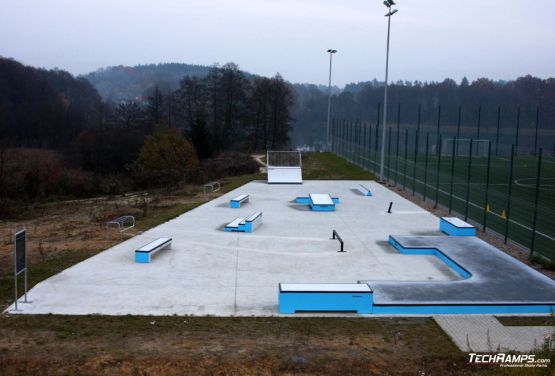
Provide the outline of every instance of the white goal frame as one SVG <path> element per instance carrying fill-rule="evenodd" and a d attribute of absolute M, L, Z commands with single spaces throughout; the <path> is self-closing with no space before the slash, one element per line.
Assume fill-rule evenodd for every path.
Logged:
<path fill-rule="evenodd" d="M 267 182 L 270 184 L 303 184 L 302 175 L 302 157 L 300 151 L 267 151 L 266 161 L 267 163 Z"/>
<path fill-rule="evenodd" d="M 455 157 L 468 157 L 470 152 L 470 143 L 471 139 L 465 138 L 448 138 L 443 140 L 442 144 L 442 148 L 441 152 L 442 156 L 452 156 L 453 152 L 453 141 L 455 141 L 454 148 L 455 146 Z M 472 139 L 472 157 L 487 158 L 488 154 L 488 149 L 490 140 L 486 139 Z"/>

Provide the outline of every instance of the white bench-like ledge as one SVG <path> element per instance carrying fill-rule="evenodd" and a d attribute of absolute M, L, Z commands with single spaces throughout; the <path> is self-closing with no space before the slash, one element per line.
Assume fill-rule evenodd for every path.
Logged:
<path fill-rule="evenodd" d="M 135 262 L 140 263 L 150 263 L 151 261 L 152 255 L 159 251 L 159 250 L 163 249 L 167 247 L 171 247 L 172 238 L 159 238 L 135 250 Z"/>
<path fill-rule="evenodd" d="M 249 202 L 250 198 L 249 195 L 245 194 L 242 194 L 230 200 L 229 208 L 240 208 L 242 203 Z"/>
<path fill-rule="evenodd" d="M 452 236 L 476 236 L 476 227 L 456 217 L 440 217 L 440 230 L 446 234 Z"/>
<path fill-rule="evenodd" d="M 330 195 L 328 194 L 314 194 L 310 193 L 309 196 L 312 202 L 312 204 L 322 206 L 328 205 L 331 206 L 335 205 Z"/>
<path fill-rule="evenodd" d="M 231 232 L 253 232 L 256 228 L 262 224 L 262 212 L 256 212 L 244 218 L 240 217 L 236 218 L 231 222 L 224 227 L 224 231 Z"/>
<path fill-rule="evenodd" d="M 362 193 L 365 196 L 372 196 L 370 189 L 361 184 L 359 184 L 358 191 Z"/>
<path fill-rule="evenodd" d="M 279 283 L 279 312 L 287 314 L 298 312 L 346 312 L 371 313 L 373 304 L 373 292 L 367 284 L 345 283 Z"/>

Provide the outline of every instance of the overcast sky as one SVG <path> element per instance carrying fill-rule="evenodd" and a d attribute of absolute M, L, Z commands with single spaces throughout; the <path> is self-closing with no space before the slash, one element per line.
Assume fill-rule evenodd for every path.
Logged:
<path fill-rule="evenodd" d="M 385 65 L 385 45 L 387 29 L 386 9 L 380 0 L 36 0 L 0 0 L 0 55 L 14 58 L 26 64 L 48 68 L 57 67 L 75 74 L 85 73 L 109 65 L 129 65 L 164 62 L 181 62 L 207 65 L 234 61 L 244 70 L 257 74 L 269 76 L 279 72 L 289 81 L 327 84 L 329 63 L 326 51 L 330 47 L 340 51 L 334 56 L 333 83 L 342 86 L 347 83 L 373 79 L 383 80 Z M 555 0 L 522 1 L 510 0 L 398 0 L 398 12 L 392 19 L 390 79 L 435 80 L 486 77 L 497 79 L 513 79 L 528 73 L 542 78 L 555 76 Z"/>

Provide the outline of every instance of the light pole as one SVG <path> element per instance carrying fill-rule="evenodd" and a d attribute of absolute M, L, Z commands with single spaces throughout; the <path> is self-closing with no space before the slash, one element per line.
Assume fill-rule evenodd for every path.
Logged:
<path fill-rule="evenodd" d="M 386 132 L 387 110 L 387 101 L 388 79 L 389 48 L 391 16 L 399 10 L 390 8 L 395 4 L 393 0 L 386 0 L 382 3 L 388 8 L 388 13 L 384 16 L 388 17 L 387 47 L 386 52 L 386 60 L 385 83 L 384 96 L 383 119 L 382 140 L 381 149 L 380 172 L 380 182 L 385 184 L 384 166 L 385 144 Z"/>
<path fill-rule="evenodd" d="M 326 137 L 326 151 L 330 151 L 329 132 L 330 134 L 330 121 L 331 99 L 331 85 L 332 63 L 332 55 L 338 51 L 333 49 L 328 49 L 327 52 L 328 52 L 330 56 L 329 71 L 329 77 L 328 98 L 327 118 Z"/>

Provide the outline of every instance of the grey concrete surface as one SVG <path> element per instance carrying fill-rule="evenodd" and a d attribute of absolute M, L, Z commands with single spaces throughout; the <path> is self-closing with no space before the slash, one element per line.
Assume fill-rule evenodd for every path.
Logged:
<path fill-rule="evenodd" d="M 437 248 L 473 275 L 469 279 L 447 282 L 440 281 L 436 282 L 421 281 L 399 282 L 366 281 L 374 291 L 374 304 L 381 304 L 539 304 L 555 304 L 555 281 L 522 263 L 480 239 L 476 237 L 440 236 L 395 236 L 396 240 L 404 247 L 429 248 Z M 417 255 L 404 256 L 413 259 L 423 256 Z"/>
<path fill-rule="evenodd" d="M 411 281 L 453 281 L 461 278 L 434 256 L 413 257 L 400 254 L 386 243 L 389 234 L 411 235 L 438 234 L 439 219 L 377 183 L 365 181 L 306 181 L 301 185 L 270 185 L 260 181 L 247 184 L 153 229 L 119 244 L 36 285 L 28 294 L 32 304 L 20 305 L 23 313 L 91 314 L 212 315 L 222 316 L 239 315 L 278 315 L 278 283 L 351 283 L 361 279 Z M 335 212 L 313 212 L 305 205 L 294 204 L 294 197 L 326 192 L 341 199 Z M 173 237 L 172 247 L 157 253 L 150 264 L 136 264 L 133 250 L 159 237 Z M 263 224 L 253 233 L 225 233 L 222 226 L 239 216 L 245 216 L 256 211 L 263 211 Z M 228 208 L 229 200 L 240 194 L 250 194 L 250 201 L 237 209 Z M 339 243 L 331 238 L 333 228 L 337 230 L 345 242 L 345 253 L 338 253 Z M 374 196 L 366 197 L 356 190 L 360 182 L 371 189 Z M 392 215 L 386 213 L 390 200 L 394 202 Z"/>

